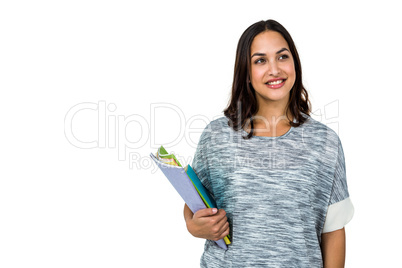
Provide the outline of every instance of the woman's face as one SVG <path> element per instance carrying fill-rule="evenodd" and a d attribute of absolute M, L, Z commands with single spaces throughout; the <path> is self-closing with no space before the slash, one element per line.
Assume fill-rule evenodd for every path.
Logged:
<path fill-rule="evenodd" d="M 291 54 L 287 43 L 280 33 L 273 31 L 266 31 L 257 35 L 254 39 L 251 46 L 251 61 L 250 80 L 252 85 L 255 90 L 256 95 L 259 105 L 266 103 L 278 102 L 282 102 L 286 105 L 289 99 L 290 90 L 291 90 L 295 82 L 296 76 L 293 58 Z"/>

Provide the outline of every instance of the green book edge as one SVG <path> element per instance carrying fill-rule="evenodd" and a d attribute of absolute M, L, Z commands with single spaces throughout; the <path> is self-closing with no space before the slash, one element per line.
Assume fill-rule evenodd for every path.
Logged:
<path fill-rule="evenodd" d="M 170 154 L 167 152 L 163 146 L 161 146 L 158 150 L 159 154 L 158 154 L 160 158 L 173 158 L 180 167 L 182 167 L 182 166 L 175 156 L 174 154 Z"/>

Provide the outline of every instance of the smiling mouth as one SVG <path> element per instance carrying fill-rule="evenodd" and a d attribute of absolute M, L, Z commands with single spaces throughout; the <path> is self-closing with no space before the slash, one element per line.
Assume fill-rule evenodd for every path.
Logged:
<path fill-rule="evenodd" d="M 282 83 L 287 80 L 285 79 L 281 80 L 283 79 L 279 80 L 278 80 L 270 82 L 265 83 L 265 84 L 270 85 L 277 85 Z"/>

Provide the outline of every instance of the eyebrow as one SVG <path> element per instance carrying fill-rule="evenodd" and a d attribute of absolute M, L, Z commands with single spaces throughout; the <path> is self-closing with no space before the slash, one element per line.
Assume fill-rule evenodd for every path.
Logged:
<path fill-rule="evenodd" d="M 257 52 L 258 53 L 254 53 L 251 57 L 251 58 L 255 56 L 266 56 L 266 55 L 265 53 L 261 53 Z M 287 48 L 283 48 L 276 52 L 276 54 L 282 53 L 280 52 L 286 51 L 290 52 Z"/>

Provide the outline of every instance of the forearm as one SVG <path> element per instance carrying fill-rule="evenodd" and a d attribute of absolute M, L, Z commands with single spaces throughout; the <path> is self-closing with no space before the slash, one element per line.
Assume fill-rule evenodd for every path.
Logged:
<path fill-rule="evenodd" d="M 322 237 L 321 246 L 322 253 L 324 264 L 324 268 L 344 268 L 345 262 L 346 241 L 345 240 L 345 230 L 343 227 L 342 229 L 327 233 L 322 234 L 321 239 Z"/>
<path fill-rule="evenodd" d="M 189 218 L 190 220 L 193 216 L 193 213 L 187 205 L 186 203 L 184 206 L 184 212 L 183 210 L 184 216 L 184 218 L 186 222 L 187 223 Z"/>

